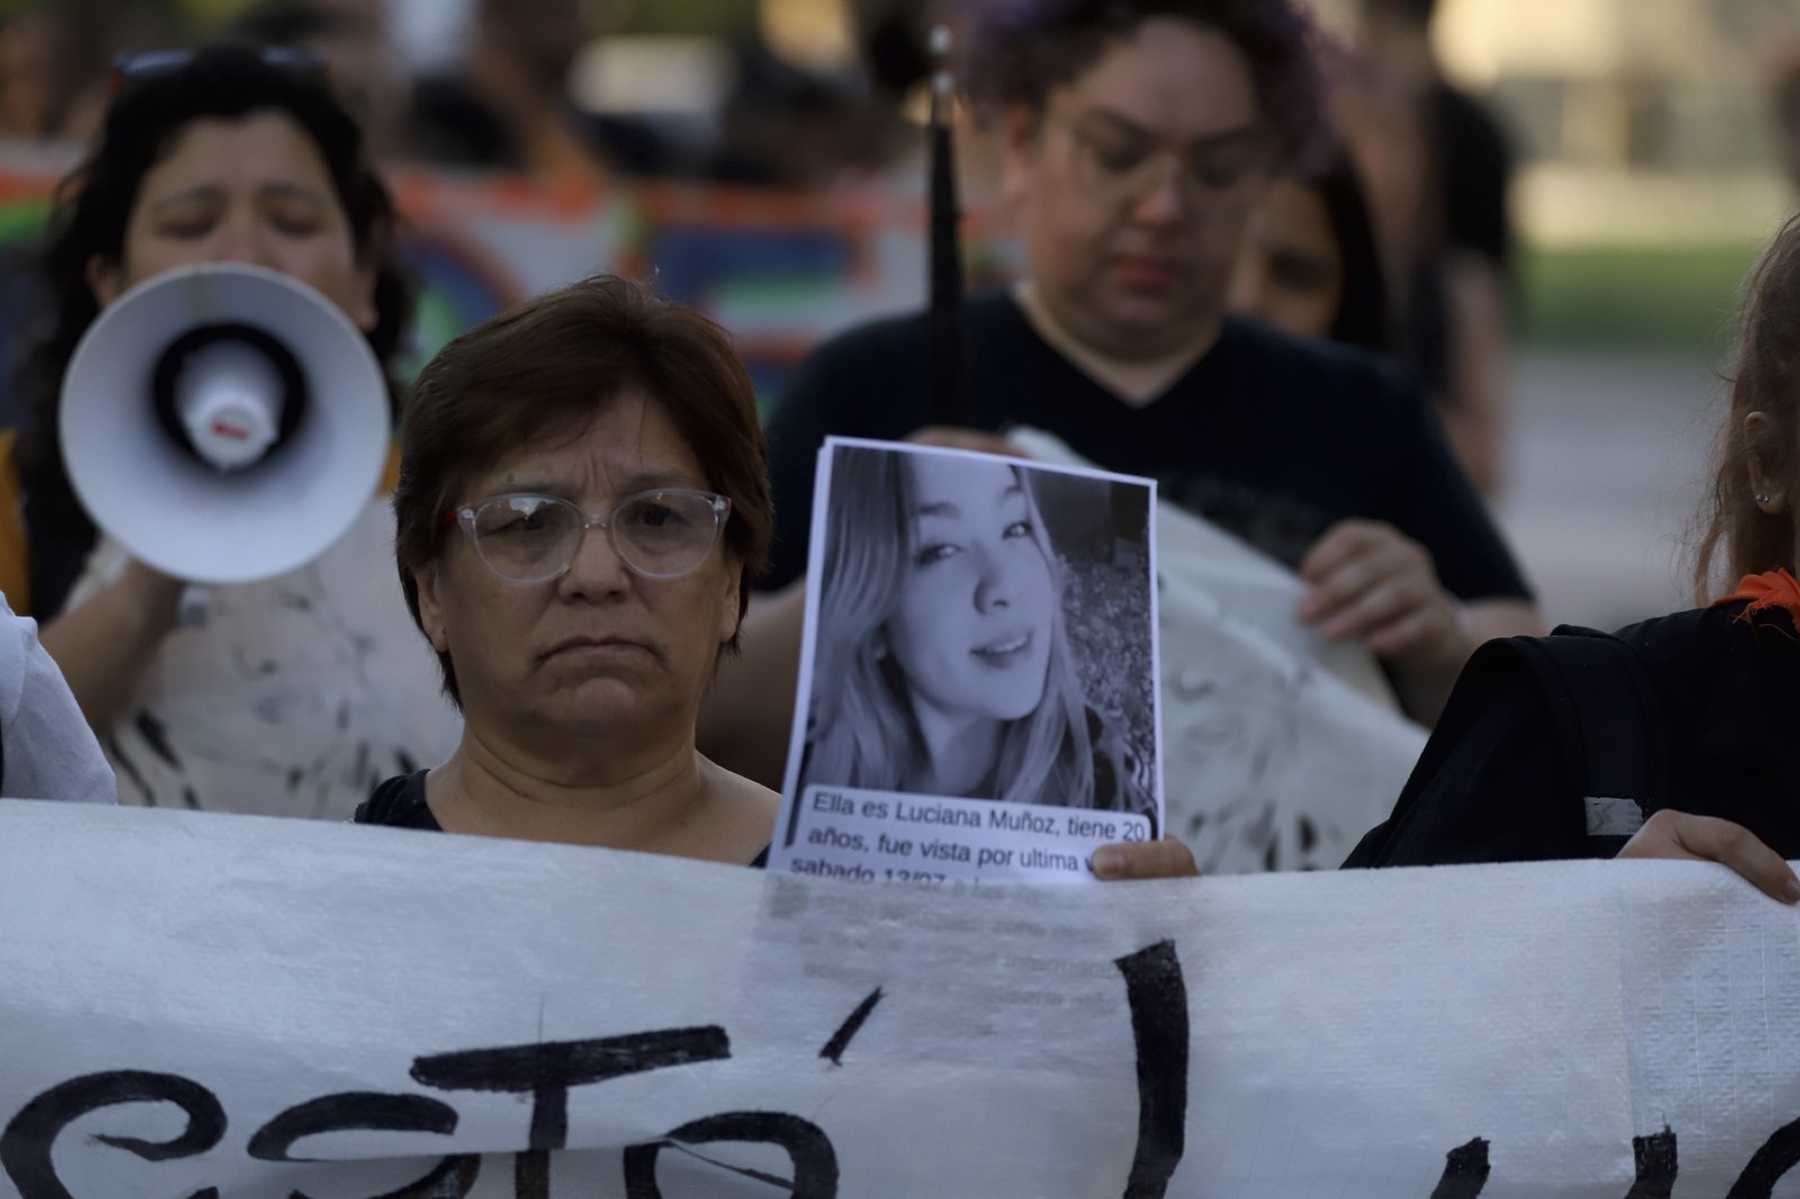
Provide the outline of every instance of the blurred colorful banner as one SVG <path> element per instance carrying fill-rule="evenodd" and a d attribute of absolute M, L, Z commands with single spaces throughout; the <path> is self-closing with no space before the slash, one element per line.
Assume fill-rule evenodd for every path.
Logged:
<path fill-rule="evenodd" d="M 794 367 L 820 338 L 866 319 L 916 308 L 925 302 L 926 251 L 922 183 L 865 185 L 802 195 L 675 183 L 626 184 L 604 190 L 553 190 L 520 179 L 400 169 L 388 174 L 406 221 L 400 250 L 422 282 L 411 368 L 416 368 L 455 334 L 525 297 L 603 270 L 650 282 L 664 295 L 704 310 L 731 330 L 765 405 L 774 402 Z M 69 148 L 0 147 L 0 309 L 7 318 L 0 353 L 9 364 L 15 345 L 43 305 L 28 271 L 30 246 L 44 226 L 55 182 L 76 160 Z M 976 280 L 1007 278 L 1018 255 L 1010 244 L 982 233 L 985 221 L 973 216 L 964 235 L 972 275 Z M 14 423 L 11 401 L 0 407 L 0 423 Z"/>

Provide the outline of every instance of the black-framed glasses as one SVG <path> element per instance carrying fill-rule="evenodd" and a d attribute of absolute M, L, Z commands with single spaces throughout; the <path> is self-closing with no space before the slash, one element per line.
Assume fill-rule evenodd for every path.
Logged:
<path fill-rule="evenodd" d="M 195 60 L 197 52 L 191 49 L 165 49 L 120 56 L 114 59 L 110 92 L 115 97 L 128 83 L 174 72 L 185 68 Z M 266 65 L 310 77 L 325 78 L 327 69 L 326 59 L 316 51 L 302 47 L 271 46 L 255 48 L 255 52 Z"/>
<path fill-rule="evenodd" d="M 588 529 L 605 528 L 613 550 L 630 570 L 648 578 L 667 580 L 690 574 L 708 558 L 719 539 L 732 505 L 727 497 L 698 489 L 662 488 L 623 496 L 605 516 L 589 516 L 568 499 L 534 493 L 504 493 L 456 510 L 453 516 L 472 542 L 478 557 L 497 577 L 510 582 L 533 583 L 558 578 L 570 569 Z"/>

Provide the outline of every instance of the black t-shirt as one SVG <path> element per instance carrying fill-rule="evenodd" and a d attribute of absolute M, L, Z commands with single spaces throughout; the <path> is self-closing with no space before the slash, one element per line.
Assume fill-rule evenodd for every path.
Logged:
<path fill-rule="evenodd" d="M 1448 248 L 1478 252 L 1508 277 L 1512 271 L 1513 239 L 1507 200 L 1513 171 L 1513 155 L 1505 132 L 1482 102 L 1446 83 L 1440 83 L 1428 93 L 1425 103 L 1438 187 L 1443 207 L 1444 241 Z"/>
<path fill-rule="evenodd" d="M 1473 252 L 1489 263 L 1509 285 L 1514 273 L 1513 235 L 1508 202 L 1514 160 L 1505 132 L 1481 101 L 1441 81 L 1428 92 L 1424 100 L 1441 227 L 1440 242 L 1419 258 L 1407 280 L 1405 315 L 1405 358 L 1437 402 L 1449 408 L 1460 400 L 1455 386 L 1448 271 L 1451 254 Z"/>
<path fill-rule="evenodd" d="M 353 818 L 354 822 L 441 832 L 442 827 L 428 806 L 425 783 L 428 770 L 420 770 L 413 773 L 393 777 L 378 785 L 367 801 L 357 807 Z M 748 865 L 756 869 L 766 869 L 768 850 L 766 846 Z"/>
<path fill-rule="evenodd" d="M 1379 360 L 1343 347 L 1291 338 L 1253 322 L 1228 317 L 1214 347 L 1152 403 L 1130 406 L 1040 338 L 1010 294 L 973 297 L 963 308 L 971 426 L 994 432 L 1022 424 L 1042 429 L 1102 468 L 1157 478 L 1162 496 L 1203 516 L 1294 567 L 1323 533 L 1345 517 L 1387 521 L 1429 550 L 1445 589 L 1462 599 L 1529 598 L 1527 587 L 1478 494 L 1456 464 L 1419 390 Z M 928 334 L 924 316 L 877 322 L 833 339 L 806 362 L 768 425 L 777 523 L 772 569 L 762 585 L 780 587 L 805 572 L 817 452 L 827 434 L 896 440 L 928 424 Z"/>
<path fill-rule="evenodd" d="M 369 799 L 358 806 L 353 816 L 353 822 L 442 832 L 442 827 L 428 806 L 425 784 L 428 770 L 421 770 L 392 777 L 377 785 Z"/>
<path fill-rule="evenodd" d="M 1771 609 L 1744 620 L 1742 603 L 1670 615 L 1626 628 L 1617 635 L 1631 647 L 1648 701 L 1638 719 L 1658 726 L 1640 730 L 1667 755 L 1663 806 L 1741 823 L 1789 859 L 1800 855 L 1800 736 L 1800 641 L 1786 612 Z M 1431 865 L 1592 856 L 1585 834 L 1586 760 L 1573 760 L 1557 705 L 1569 701 L 1546 692 L 1529 670 L 1515 667 L 1504 642 L 1486 647 L 1465 672 L 1390 819 L 1367 835 L 1346 864 L 1353 866 Z M 1580 720 L 1591 731 L 1603 725 L 1610 714 Z"/>

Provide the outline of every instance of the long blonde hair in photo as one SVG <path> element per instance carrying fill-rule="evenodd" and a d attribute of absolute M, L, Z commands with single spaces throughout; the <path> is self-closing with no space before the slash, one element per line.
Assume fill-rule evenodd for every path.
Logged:
<path fill-rule="evenodd" d="M 810 711 L 804 784 L 823 783 L 879 790 L 901 790 L 908 765 L 923 752 L 906 678 L 882 649 L 880 632 L 896 605 L 916 550 L 910 479 L 906 452 L 842 446 L 834 451 Z M 1049 566 L 1057 592 L 1044 695 L 1032 714 L 1006 724 L 996 777 L 1003 801 L 1081 807 L 1093 805 L 1095 780 L 1085 698 L 1074 665 L 1061 610 L 1061 569 L 1041 522 L 1028 473 L 1014 468 L 1030 509 L 1034 540 Z"/>

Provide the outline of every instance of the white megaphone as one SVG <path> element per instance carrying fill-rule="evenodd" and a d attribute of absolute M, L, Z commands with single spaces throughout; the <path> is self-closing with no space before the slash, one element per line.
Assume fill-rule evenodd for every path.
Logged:
<path fill-rule="evenodd" d="M 61 445 L 72 486 L 95 523 L 138 559 L 171 576 L 202 584 L 244 583 L 284 573 L 316 558 L 347 531 L 376 491 L 389 450 L 390 414 L 385 378 L 364 336 L 337 307 L 311 288 L 279 272 L 236 263 L 186 267 L 166 272 L 131 289 L 100 315 L 81 340 L 65 375 L 60 412 Z"/>

